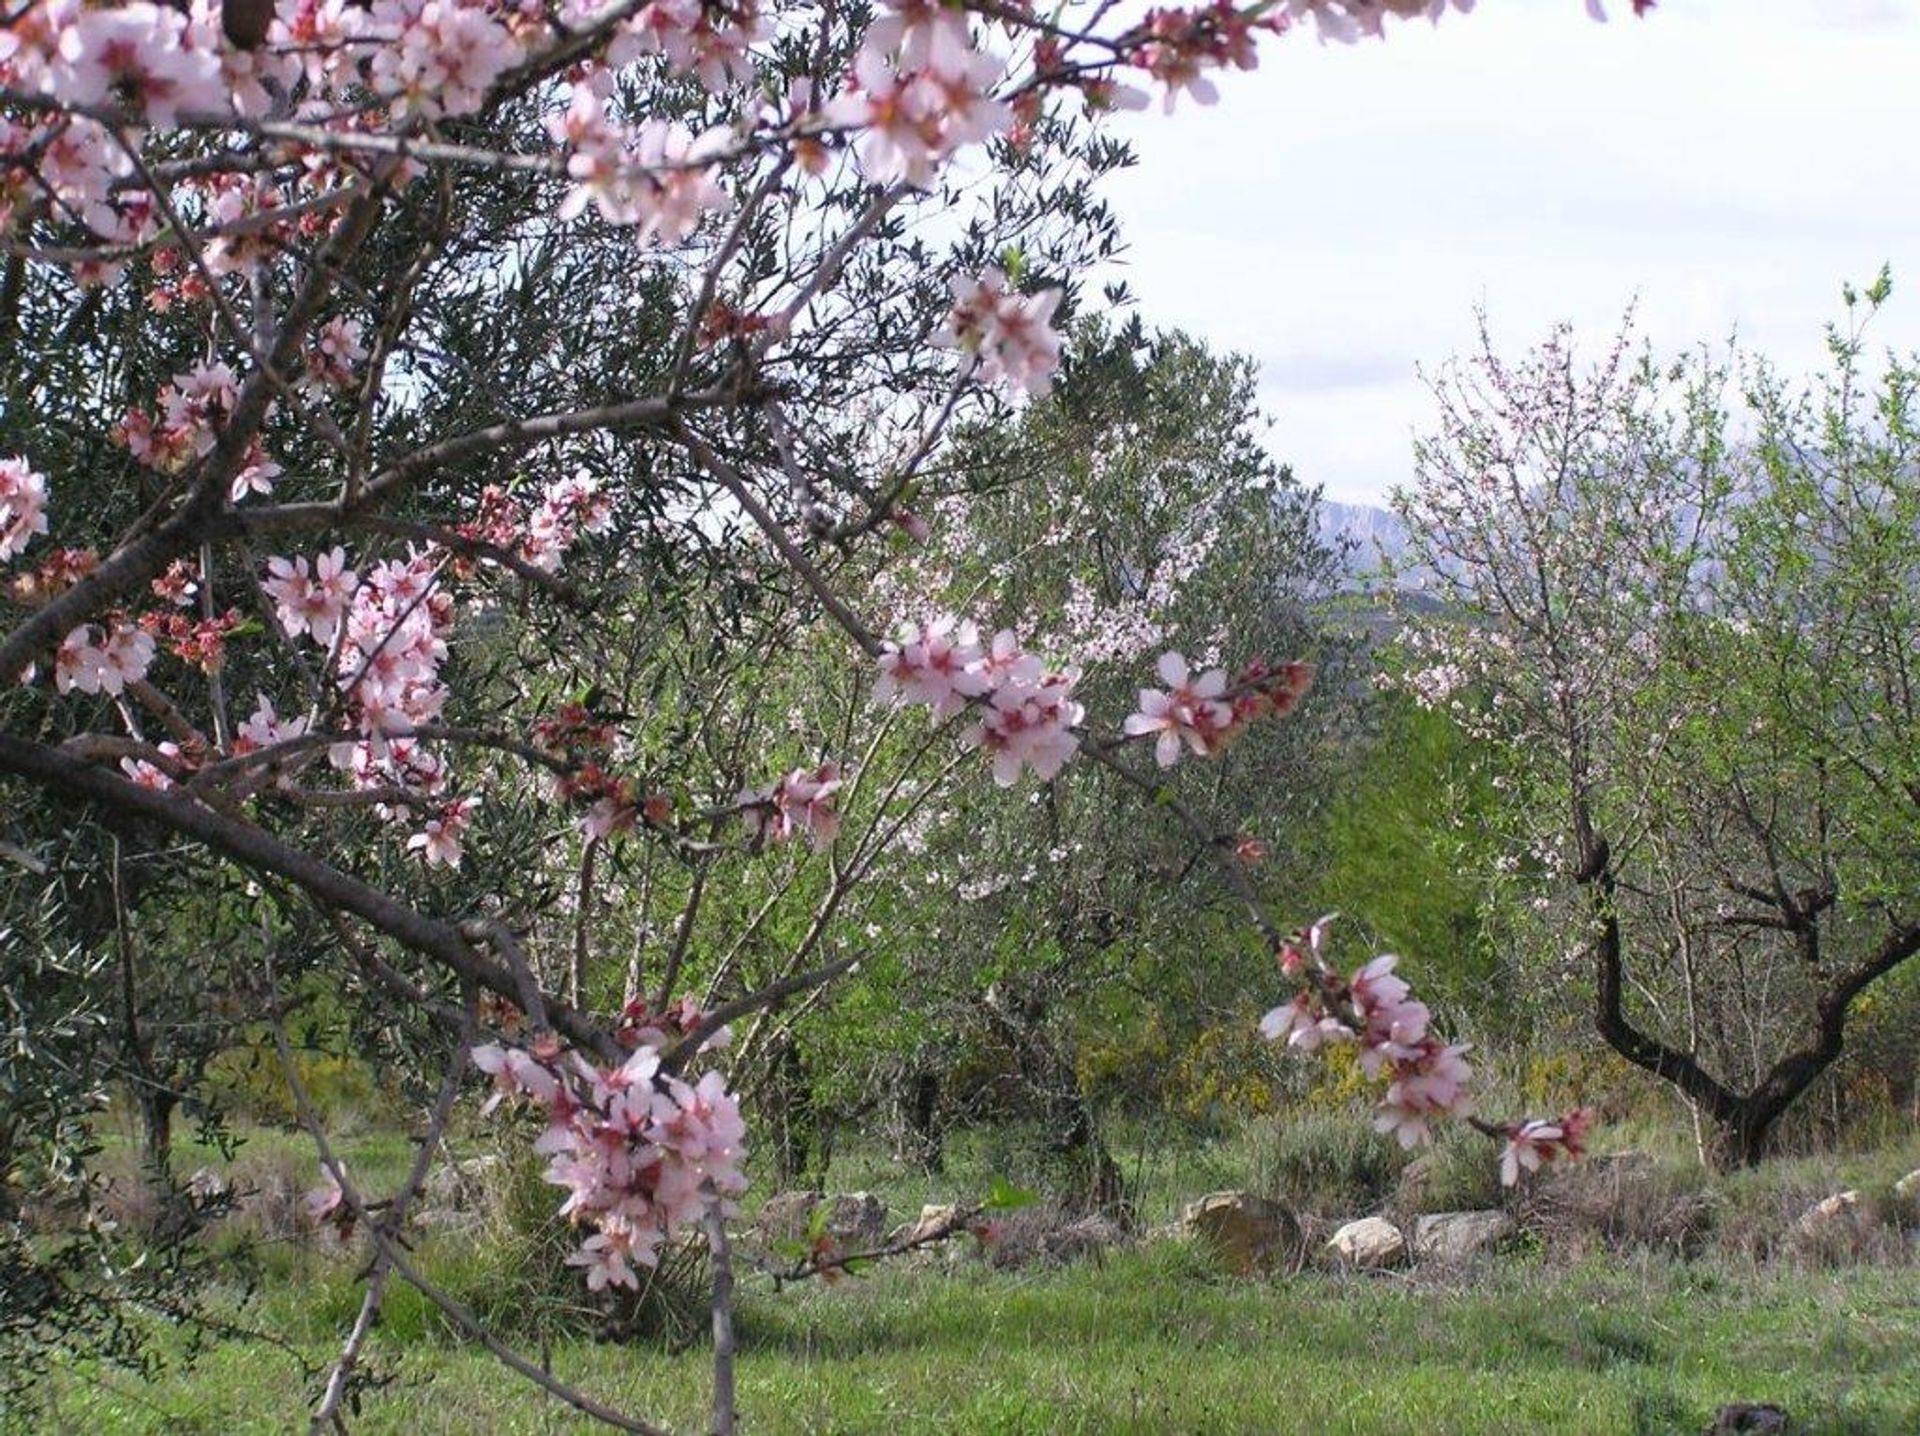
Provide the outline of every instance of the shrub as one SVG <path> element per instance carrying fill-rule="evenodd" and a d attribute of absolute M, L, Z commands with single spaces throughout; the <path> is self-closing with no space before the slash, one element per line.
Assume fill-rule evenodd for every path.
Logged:
<path fill-rule="evenodd" d="M 1713 1222 L 1714 1206 L 1707 1172 L 1696 1164 L 1665 1164 L 1639 1153 L 1602 1156 L 1548 1173 L 1531 1182 L 1517 1199 L 1520 1223 L 1566 1255 L 1645 1249 L 1689 1257 L 1700 1253 Z"/>
<path fill-rule="evenodd" d="M 1499 1182 L 1498 1149 L 1485 1135 L 1457 1125 L 1441 1132 L 1432 1148 L 1411 1160 L 1402 1171 L 1391 1202 L 1397 1214 L 1408 1217 L 1425 1213 L 1481 1210 L 1502 1205 L 1506 1197 Z"/>
<path fill-rule="evenodd" d="M 1348 1216 L 1379 1208 L 1391 1193 L 1409 1157 L 1393 1141 L 1374 1132 L 1364 1117 L 1351 1112 L 1299 1111 L 1258 1124 L 1252 1136 L 1252 1186 L 1256 1192 L 1293 1208 L 1315 1214 Z"/>

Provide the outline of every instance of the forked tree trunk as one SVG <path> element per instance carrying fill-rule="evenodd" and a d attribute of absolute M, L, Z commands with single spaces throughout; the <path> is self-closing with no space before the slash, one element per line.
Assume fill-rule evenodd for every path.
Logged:
<path fill-rule="evenodd" d="M 1694 1052 L 1673 1047 L 1636 1027 L 1625 1011 L 1622 936 L 1615 902 L 1616 882 L 1606 841 L 1586 831 L 1579 881 L 1590 890 L 1596 933 L 1592 943 L 1596 996 L 1595 1025 L 1600 1037 L 1624 1059 L 1676 1086 L 1717 1129 L 1711 1152 L 1721 1165 L 1754 1166 L 1771 1154 L 1781 1118 L 1843 1054 L 1849 1012 L 1855 999 L 1876 980 L 1920 952 L 1920 922 L 1893 927 L 1869 955 L 1827 979 L 1814 1004 L 1807 1044 L 1778 1059 L 1753 1088 L 1743 1093 L 1732 1090 L 1701 1066 Z"/>

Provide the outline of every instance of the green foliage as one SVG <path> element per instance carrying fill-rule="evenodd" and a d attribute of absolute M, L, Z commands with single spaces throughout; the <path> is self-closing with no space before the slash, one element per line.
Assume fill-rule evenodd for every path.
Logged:
<path fill-rule="evenodd" d="M 1382 698 L 1346 769 L 1351 779 L 1332 797 L 1317 833 L 1320 851 L 1312 890 L 1321 908 L 1342 913 L 1341 931 L 1360 934 L 1379 950 L 1402 954 L 1422 989 L 1450 1010 L 1470 999 L 1476 1016 L 1490 1020 L 1497 1013 L 1499 943 L 1491 933 L 1495 844 L 1491 825 L 1495 796 L 1485 755 L 1444 712 L 1423 708 L 1402 696 Z"/>

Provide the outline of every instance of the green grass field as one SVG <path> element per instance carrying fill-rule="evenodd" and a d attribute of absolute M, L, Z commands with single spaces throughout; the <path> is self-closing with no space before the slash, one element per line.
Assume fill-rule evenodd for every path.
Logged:
<path fill-rule="evenodd" d="M 1594 1263 L 1563 1272 L 1523 1255 L 1448 1281 L 1418 1276 L 1231 1280 L 1214 1275 L 1188 1246 L 1173 1243 L 1042 1276 L 890 1270 L 857 1280 L 771 1292 L 752 1283 L 741 1307 L 743 1430 L 754 1433 L 1354 1432 L 1408 1433 L 1701 1431 L 1723 1401 L 1776 1401 L 1797 1417 L 1796 1431 L 1883 1433 L 1920 1432 L 1920 1285 L 1911 1269 L 1737 1270 L 1659 1261 Z M 269 1343 L 230 1341 L 151 1381 L 77 1362 L 63 1369 L 43 1429 L 65 1432 L 269 1433 L 301 1425 L 306 1396 L 297 1360 Z M 452 1341 L 417 1294 L 397 1292 L 372 1352 L 387 1385 L 369 1396 L 355 1430 L 396 1433 L 573 1431 L 590 1427 L 487 1358 Z M 569 1341 L 550 1350 L 551 1370 L 592 1395 L 688 1431 L 700 1430 L 707 1383 L 706 1354 Z M 265 1295 L 252 1315 L 321 1360 L 351 1299 L 351 1269 L 339 1262 Z"/>

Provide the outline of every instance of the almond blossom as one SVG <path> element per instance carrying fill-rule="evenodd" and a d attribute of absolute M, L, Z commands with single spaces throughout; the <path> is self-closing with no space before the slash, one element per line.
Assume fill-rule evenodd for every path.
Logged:
<path fill-rule="evenodd" d="M 525 57 L 521 44 L 483 0 L 373 0 L 369 29 L 390 39 L 373 47 L 369 75 L 373 89 L 391 102 L 396 115 L 416 114 L 428 118 L 469 114 L 479 109 L 494 81 Z"/>
<path fill-rule="evenodd" d="M 1000 787 L 1011 786 L 1027 768 L 1043 781 L 1051 781 L 1078 749 L 1079 739 L 1075 730 L 1085 715 L 1084 707 L 1072 697 L 1078 673 L 1045 672 L 1037 677 L 1013 676 L 998 684 L 982 709 L 978 723 L 961 736 L 963 742 L 983 748 L 991 755 L 994 780 Z"/>
<path fill-rule="evenodd" d="M 316 388 L 346 389 L 353 383 L 359 366 L 368 356 L 362 337 L 361 324 L 350 318 L 335 316 L 320 326 L 306 356 L 308 381 Z"/>
<path fill-rule="evenodd" d="M 1194 678 L 1183 655 L 1168 651 L 1155 666 L 1167 689 L 1140 689 L 1138 710 L 1124 721 L 1124 731 L 1131 736 L 1155 735 L 1155 756 L 1160 767 L 1170 767 L 1178 760 L 1183 744 L 1194 753 L 1204 756 L 1216 750 L 1220 736 L 1234 718 L 1231 705 L 1223 700 L 1227 684 L 1225 672 L 1216 668 Z"/>
<path fill-rule="evenodd" d="M 46 478 L 31 467 L 23 457 L 0 459 L 0 560 L 10 559 L 23 552 L 34 536 L 48 533 Z"/>
<path fill-rule="evenodd" d="M 307 719 L 297 716 L 283 719 L 276 714 L 271 697 L 259 693 L 255 710 L 237 729 L 231 748 L 235 755 L 266 749 L 301 736 L 307 731 Z"/>
<path fill-rule="evenodd" d="M 590 1289 L 638 1285 L 634 1267 L 656 1265 L 658 1248 L 680 1231 L 698 1224 L 711 1207 L 731 1211 L 730 1198 L 744 1190 L 744 1128 L 737 1102 L 718 1073 L 707 1073 L 694 1084 L 661 1073 L 659 1052 L 643 1045 L 619 1068 L 598 1068 L 576 1053 L 548 1057 L 490 1043 L 473 1051 L 474 1064 L 493 1078 L 497 1090 L 487 1109 L 507 1094 L 523 1096 L 546 1111 L 547 1125 L 534 1148 L 549 1159 L 545 1179 L 567 1191 L 560 1213 L 590 1230 L 569 1263 L 585 1268 Z"/>
<path fill-rule="evenodd" d="M 1254 70 L 1259 62 L 1252 33 L 1258 28 L 1281 29 L 1286 21 L 1259 21 L 1239 12 L 1229 0 L 1215 0 L 1214 4 L 1193 10 L 1151 9 L 1139 29 L 1140 39 L 1128 59 L 1165 85 L 1164 109 L 1170 114 L 1183 91 L 1201 105 L 1211 105 L 1218 100 L 1218 91 L 1205 71 L 1227 66 L 1242 70 Z"/>
<path fill-rule="evenodd" d="M 732 200 L 716 179 L 716 166 L 705 163 L 727 138 L 722 130 L 697 139 L 684 126 L 655 117 L 630 131 L 607 116 L 601 96 L 589 85 L 574 85 L 567 111 L 548 120 L 549 134 L 570 147 L 566 170 L 574 183 L 559 207 L 558 218 L 574 219 L 591 203 L 606 223 L 634 227 L 641 241 L 675 246 L 693 235 L 705 214 L 727 208 Z"/>
<path fill-rule="evenodd" d="M 81 9 L 63 22 L 57 21 L 57 47 L 44 73 L 42 88 L 69 104 L 91 107 L 125 107 L 151 124 L 169 128 L 188 112 L 218 113 L 229 108 L 228 93 L 216 55 L 189 44 L 186 18 L 174 9 L 141 0 L 131 3 Z M 50 7 L 49 20 L 58 9 Z"/>
<path fill-rule="evenodd" d="M 1269 1041 L 1284 1041 L 1293 1049 L 1310 1053 L 1329 1043 L 1357 1043 L 1359 1066 L 1367 1077 L 1388 1082 L 1377 1108 L 1374 1127 L 1409 1147 L 1432 1140 L 1432 1122 L 1442 1118 L 1463 1118 L 1471 1112 L 1471 1069 L 1464 1060 L 1465 1045 L 1448 1045 L 1429 1034 L 1430 1015 L 1425 1005 L 1412 997 L 1409 985 L 1394 972 L 1398 959 L 1390 955 L 1375 957 L 1344 981 L 1326 966 L 1323 951 L 1331 917 L 1319 919 L 1306 933 L 1280 947 L 1282 970 L 1309 983 L 1291 1001 L 1266 1013 L 1259 1026 Z"/>
<path fill-rule="evenodd" d="M 883 701 L 893 700 L 929 706 L 935 723 L 962 711 L 968 699 L 980 697 L 992 689 L 994 678 L 980 667 L 983 657 L 976 625 L 945 615 L 926 624 L 902 623 L 893 640 L 884 644 L 879 658 L 880 676 L 873 687 L 874 697 Z"/>
<path fill-rule="evenodd" d="M 744 790 L 739 796 L 743 819 L 752 834 L 778 843 L 804 833 L 816 851 L 830 846 L 840 829 L 840 817 L 831 804 L 844 783 L 839 764 L 831 759 L 812 770 L 794 769 L 769 790 Z"/>
<path fill-rule="evenodd" d="M 1585 1136 L 1593 1120 L 1592 1111 L 1583 1108 L 1573 1110 L 1556 1119 L 1533 1119 L 1514 1125 L 1507 1130 L 1508 1139 L 1501 1156 L 1501 1174 L 1503 1185 L 1516 1186 L 1522 1172 L 1533 1172 L 1555 1161 L 1573 1161 L 1584 1155 Z"/>
<path fill-rule="evenodd" d="M 475 804 L 473 799 L 456 799 L 443 806 L 437 815 L 427 820 L 422 830 L 409 837 L 406 847 L 409 852 L 418 852 L 428 866 L 458 867 L 463 857 L 462 836 L 470 823 Z"/>
<path fill-rule="evenodd" d="M 135 785 L 158 791 L 164 791 L 174 786 L 174 780 L 159 766 L 148 760 L 128 756 L 120 758 L 120 766 Z M 164 741 L 157 745 L 157 751 L 165 757 L 178 761 L 182 755 L 179 745 L 170 741 Z"/>
<path fill-rule="evenodd" d="M 55 654 L 55 685 L 60 693 L 76 691 L 118 697 L 128 684 L 140 682 L 145 678 L 156 648 L 152 637 L 133 624 L 115 620 L 105 631 L 95 624 L 84 624 L 68 633 Z"/>
<path fill-rule="evenodd" d="M 307 635 L 323 647 L 331 646 L 358 582 L 355 573 L 348 567 L 345 552 L 337 547 L 312 559 L 311 565 L 306 557 L 268 559 L 268 575 L 261 586 L 275 602 L 278 619 L 289 636 Z"/>
<path fill-rule="evenodd" d="M 1005 273 L 994 267 L 975 279 L 955 277 L 949 286 L 955 302 L 933 343 L 976 356 L 984 381 L 1042 398 L 1051 391 L 1052 375 L 1060 363 L 1060 336 L 1050 325 L 1064 292 L 1053 287 L 1029 296 L 1010 291 Z"/>
<path fill-rule="evenodd" d="M 1005 73 L 1005 62 L 974 47 L 964 13 L 911 0 L 871 27 L 854 61 L 851 87 L 822 106 L 820 117 L 827 124 L 856 130 L 854 145 L 863 173 L 875 183 L 932 187 L 941 165 L 963 146 L 978 143 L 1010 127 L 1011 111 L 990 94 Z"/>

